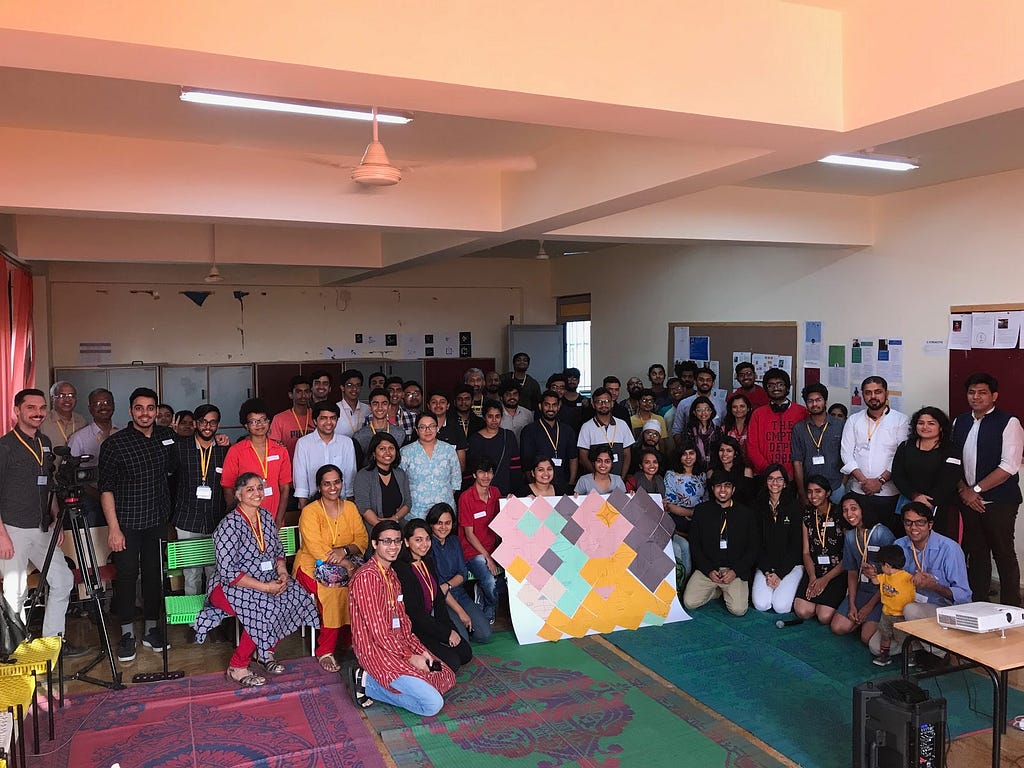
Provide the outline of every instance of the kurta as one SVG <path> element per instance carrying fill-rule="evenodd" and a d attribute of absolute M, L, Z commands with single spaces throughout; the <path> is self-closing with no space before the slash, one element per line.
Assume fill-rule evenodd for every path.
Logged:
<path fill-rule="evenodd" d="M 293 572 L 297 574 L 300 570 L 312 580 L 316 581 L 315 570 L 316 560 L 326 560 L 331 549 L 353 544 L 358 545 L 361 555 L 368 547 L 368 537 L 365 524 L 354 503 L 343 500 L 341 513 L 335 521 L 329 518 L 321 502 L 318 498 L 303 508 L 298 523 L 302 545 L 296 555 Z M 321 607 L 323 627 L 337 628 L 349 623 L 349 587 L 329 587 L 317 582 L 317 598 Z"/>
<path fill-rule="evenodd" d="M 360 665 L 380 684 L 397 693 L 391 686 L 392 682 L 402 675 L 416 677 L 428 683 L 443 694 L 455 686 L 455 674 L 444 664 L 439 672 L 424 672 L 412 666 L 408 659 L 412 655 L 424 653 L 426 649 L 418 638 L 413 635 L 410 620 L 404 608 L 401 583 L 391 567 L 381 568 L 374 556 L 356 572 L 350 584 L 350 609 L 354 650 Z M 398 535 L 389 531 L 389 535 Z"/>
<path fill-rule="evenodd" d="M 279 595 L 272 595 L 236 585 L 241 577 L 247 575 L 267 584 L 277 578 L 277 562 L 285 557 L 272 514 L 261 507 L 258 514 L 266 550 L 260 551 L 256 535 L 243 514 L 237 508 L 223 519 L 213 534 L 218 571 L 209 586 L 206 605 L 198 615 L 194 626 L 197 642 L 202 643 L 208 632 L 220 624 L 228 614 L 209 604 L 209 593 L 218 586 L 222 588 L 228 603 L 235 612 L 243 628 L 256 644 L 260 660 L 265 660 L 268 652 L 282 639 L 303 626 L 320 627 L 320 622 L 312 596 L 296 580 L 290 580 L 286 590 Z"/>

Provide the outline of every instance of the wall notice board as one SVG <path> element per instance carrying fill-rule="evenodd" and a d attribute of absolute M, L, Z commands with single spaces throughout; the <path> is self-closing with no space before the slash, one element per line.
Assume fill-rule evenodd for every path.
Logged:
<path fill-rule="evenodd" d="M 987 349 L 949 350 L 949 413 L 951 418 L 968 410 L 964 383 L 971 374 L 979 372 L 989 373 L 999 381 L 998 408 L 1024 419 L 1024 348 L 1007 349 Z M 1002 304 L 998 305 L 975 305 L 951 306 L 950 314 L 965 314 L 977 312 L 999 312 L 1024 310 L 1024 304 Z"/>
<path fill-rule="evenodd" d="M 787 355 L 792 359 L 794 369 L 789 371 L 793 381 L 793 389 L 797 390 L 797 348 L 798 326 L 796 322 L 779 321 L 754 323 L 726 322 L 719 323 L 699 322 L 688 323 L 680 322 L 668 323 L 668 372 L 671 377 L 674 358 L 674 329 L 678 327 L 689 327 L 690 337 L 707 337 L 709 341 L 709 358 L 719 363 L 719 380 L 715 383 L 718 388 L 729 391 L 733 390 L 733 352 Z"/>

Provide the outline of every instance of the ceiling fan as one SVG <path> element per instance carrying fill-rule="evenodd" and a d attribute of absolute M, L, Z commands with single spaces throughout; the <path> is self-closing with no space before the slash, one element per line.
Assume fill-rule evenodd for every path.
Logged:
<path fill-rule="evenodd" d="M 378 136 L 378 128 L 377 109 L 373 106 L 372 113 L 372 140 L 367 147 L 359 164 L 352 170 L 351 179 L 356 183 L 367 186 L 390 186 L 398 183 L 402 177 L 401 169 L 391 164 L 387 156 L 385 149 Z"/>

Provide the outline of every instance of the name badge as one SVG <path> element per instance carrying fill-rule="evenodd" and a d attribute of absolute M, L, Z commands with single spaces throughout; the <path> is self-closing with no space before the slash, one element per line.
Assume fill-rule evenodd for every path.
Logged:
<path fill-rule="evenodd" d="M 830 565 L 831 563 L 830 557 L 827 555 L 819 555 L 817 558 L 817 563 L 820 565 Z"/>
<path fill-rule="evenodd" d="M 262 561 L 260 564 L 260 570 L 263 572 L 271 572 L 274 568 L 274 561 Z"/>
<path fill-rule="evenodd" d="M 400 621 L 399 617 L 395 616 L 392 620 L 392 628 L 395 629 L 399 629 L 400 627 Z"/>
<path fill-rule="evenodd" d="M 216 467 L 215 470 L 216 473 L 222 473 L 223 471 L 222 467 Z"/>
<path fill-rule="evenodd" d="M 46 486 L 48 483 L 48 477 L 44 475 L 39 475 L 41 476 L 37 476 L 37 486 Z"/>
<path fill-rule="evenodd" d="M 860 575 L 859 580 L 862 582 L 869 582 L 869 578 L 865 575 L 863 573 L 861 574 Z"/>
<path fill-rule="evenodd" d="M 563 462 L 562 458 L 554 457 L 551 460 L 554 467 L 561 467 Z"/>
<path fill-rule="evenodd" d="M 487 514 L 486 510 L 473 514 L 473 518 L 476 519 L 484 518 Z"/>
<path fill-rule="evenodd" d="M 404 602 L 404 597 L 403 593 L 399 593 L 396 599 L 398 603 L 399 602 Z"/>
<path fill-rule="evenodd" d="M 868 545 L 867 547 L 867 551 L 870 552 L 876 552 L 876 554 L 879 550 L 879 546 L 877 545 Z"/>
<path fill-rule="evenodd" d="M 48 453 L 50 452 L 50 448 L 46 446 L 44 446 L 43 445 L 42 450 L 44 453 Z"/>
<path fill-rule="evenodd" d="M 812 465 L 825 465 L 825 457 L 820 455 L 816 455 L 812 457 Z"/>
<path fill-rule="evenodd" d="M 270 497 L 274 495 L 274 491 L 272 486 L 268 485 L 264 487 L 264 497 Z"/>
<path fill-rule="evenodd" d="M 613 453 L 613 463 L 618 463 L 619 461 L 619 456 L 616 452 L 614 455 Z"/>
<path fill-rule="evenodd" d="M 202 500 L 211 500 L 213 496 L 212 492 L 212 488 L 206 485 L 201 485 L 196 488 L 196 498 Z"/>
<path fill-rule="evenodd" d="M 723 538 L 721 540 L 720 538 L 719 546 L 720 550 L 724 550 L 727 549 L 727 539 Z"/>
<path fill-rule="evenodd" d="M 828 520 L 825 524 L 824 528 L 825 527 L 834 527 L 836 522 L 832 520 Z"/>
<path fill-rule="evenodd" d="M 161 441 L 161 442 L 164 446 L 168 446 L 173 445 L 175 441 L 172 439 L 166 439 Z"/>
<path fill-rule="evenodd" d="M 946 459 L 946 463 L 948 463 L 953 464 L 958 466 L 962 465 L 962 464 L 961 460 L 954 457 L 950 457 Z"/>
<path fill-rule="evenodd" d="M 280 455 L 271 455 L 267 456 L 267 461 L 276 461 L 280 459 Z"/>
<path fill-rule="evenodd" d="M 915 593 L 915 602 L 920 603 L 928 603 L 927 596 L 920 593 Z"/>

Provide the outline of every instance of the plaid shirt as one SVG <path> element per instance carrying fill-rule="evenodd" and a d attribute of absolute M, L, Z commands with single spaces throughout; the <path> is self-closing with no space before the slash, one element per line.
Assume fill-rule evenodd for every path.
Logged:
<path fill-rule="evenodd" d="M 117 519 L 122 529 L 144 530 L 166 522 L 172 509 L 167 479 L 168 470 L 171 466 L 171 456 L 177 437 L 170 428 L 154 425 L 152 435 L 148 439 L 133 424 L 109 436 L 102 444 L 99 459 L 98 488 L 101 493 L 108 492 L 113 494 Z"/>
<path fill-rule="evenodd" d="M 403 444 L 407 444 L 413 441 L 416 437 L 415 427 L 416 419 L 419 413 L 418 411 L 410 411 L 399 405 L 397 410 L 396 419 L 396 425 L 402 428 L 405 433 L 406 438 Z"/>
<path fill-rule="evenodd" d="M 202 474 L 199 449 L 195 439 L 177 440 L 172 449 L 172 465 L 176 483 L 176 494 L 174 502 L 174 525 L 184 530 L 201 534 L 211 534 L 226 514 L 225 500 L 221 483 L 221 475 L 228 446 L 213 445 L 205 478 Z M 198 499 L 196 491 L 201 484 L 211 488 L 212 499 Z"/>

